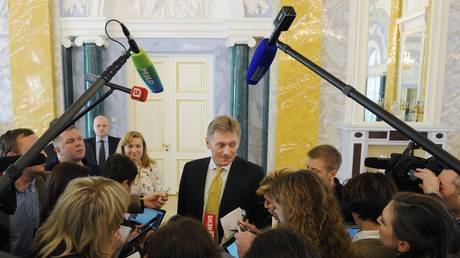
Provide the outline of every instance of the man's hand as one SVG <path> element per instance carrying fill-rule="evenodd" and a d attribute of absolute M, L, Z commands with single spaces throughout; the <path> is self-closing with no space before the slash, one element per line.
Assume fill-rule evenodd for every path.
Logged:
<path fill-rule="evenodd" d="M 168 200 L 168 194 L 163 192 L 152 192 L 154 193 L 150 193 L 144 196 L 144 206 L 148 208 L 160 208 L 164 205 L 165 205 Z"/>
<path fill-rule="evenodd" d="M 430 170 L 425 168 L 424 169 L 418 168 L 414 174 L 417 178 L 420 178 L 423 182 L 423 183 L 419 185 L 423 190 L 424 193 L 427 194 L 434 193 L 439 194 L 439 184 L 440 186 L 439 180 L 435 174 Z"/>
<path fill-rule="evenodd" d="M 245 231 L 247 232 L 236 233 L 235 236 L 237 246 L 238 256 L 240 257 L 244 257 L 251 246 L 256 236 L 252 233 Z"/>

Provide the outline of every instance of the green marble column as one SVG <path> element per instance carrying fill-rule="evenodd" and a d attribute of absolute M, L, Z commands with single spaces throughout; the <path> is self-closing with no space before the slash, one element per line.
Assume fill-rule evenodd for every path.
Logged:
<path fill-rule="evenodd" d="M 72 62 L 72 47 L 67 48 L 65 47 L 61 47 L 62 62 L 63 82 L 64 107 L 66 110 L 73 102 L 73 83 Z"/>
<path fill-rule="evenodd" d="M 249 59 L 249 49 L 248 45 L 244 44 L 235 44 L 232 51 L 232 116 L 238 119 L 241 125 L 241 135 L 240 146 L 238 152 L 238 156 L 246 160 L 248 156 L 248 86 L 246 82 L 246 75 L 248 67 Z"/>
<path fill-rule="evenodd" d="M 102 59 L 101 58 L 101 48 L 96 46 L 94 43 L 83 43 L 84 61 L 84 75 L 89 74 L 99 75 L 101 72 Z M 100 104 L 90 111 L 89 111 L 85 117 L 85 127 L 86 137 L 94 137 L 93 126 L 93 121 L 96 116 L 103 113 L 103 103 Z M 92 82 L 85 79 L 84 84 L 86 90 L 89 88 Z M 91 103 L 102 94 L 99 91 L 97 95 L 92 98 Z"/>
<path fill-rule="evenodd" d="M 268 173 L 267 169 L 268 165 L 268 139 L 269 117 L 269 112 L 270 90 L 270 74 L 268 70 L 265 75 L 263 89 L 263 118 L 262 133 L 263 137 L 262 150 L 262 166 L 265 172 Z"/>

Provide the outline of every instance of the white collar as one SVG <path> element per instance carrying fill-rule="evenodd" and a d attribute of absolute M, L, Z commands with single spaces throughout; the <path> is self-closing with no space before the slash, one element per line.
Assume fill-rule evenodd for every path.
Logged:
<path fill-rule="evenodd" d="M 103 140 L 104 142 L 108 142 L 108 135 L 105 136 L 100 138 L 100 137 L 96 135 L 95 137 L 96 141 L 97 144 L 100 140 Z"/>
<path fill-rule="evenodd" d="M 213 170 L 217 168 L 217 166 L 212 157 L 210 158 L 209 169 L 212 170 Z M 230 164 L 222 167 L 224 170 L 225 171 L 229 171 L 232 164 L 231 162 Z"/>
<path fill-rule="evenodd" d="M 353 237 L 352 242 L 359 241 L 357 240 L 370 239 L 379 239 L 380 237 L 378 230 L 369 230 L 365 231 L 360 231 Z"/>

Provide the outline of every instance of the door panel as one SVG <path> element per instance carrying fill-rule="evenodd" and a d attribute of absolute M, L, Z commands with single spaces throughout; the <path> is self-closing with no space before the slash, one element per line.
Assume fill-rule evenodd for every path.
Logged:
<path fill-rule="evenodd" d="M 141 132 L 146 139 L 149 156 L 159 162 L 161 176 L 163 181 L 169 188 L 171 194 L 177 193 L 183 166 L 188 161 L 199 158 L 209 156 L 205 141 L 206 131 L 208 123 L 212 118 L 213 103 L 211 82 L 213 78 L 212 69 L 213 61 L 211 56 L 201 55 L 182 55 L 154 56 L 150 55 L 163 84 L 164 92 L 157 94 L 149 93 L 148 100 L 144 103 L 136 102 L 129 100 L 128 111 L 128 130 L 136 130 Z M 144 85 L 135 70 L 131 62 L 127 70 L 127 85 Z"/>

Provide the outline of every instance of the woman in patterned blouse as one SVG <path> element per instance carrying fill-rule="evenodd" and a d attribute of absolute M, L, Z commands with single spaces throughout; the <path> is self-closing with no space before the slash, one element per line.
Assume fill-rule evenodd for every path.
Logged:
<path fill-rule="evenodd" d="M 133 194 L 144 195 L 152 192 L 165 191 L 160 175 L 159 167 L 157 162 L 149 157 L 144 137 L 140 132 L 134 131 L 129 131 L 124 135 L 119 144 L 119 152 L 124 155 L 128 156 L 138 167 L 138 173 L 132 185 L 131 193 Z"/>

